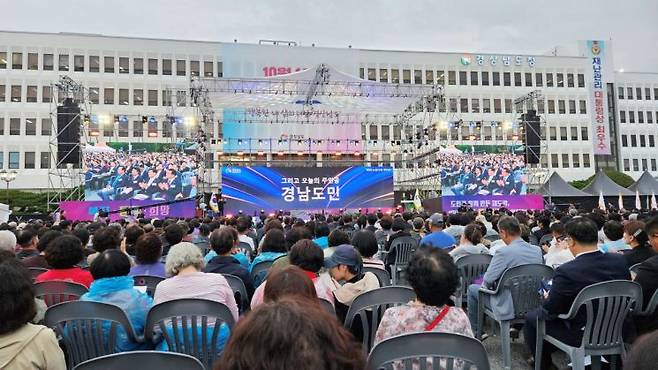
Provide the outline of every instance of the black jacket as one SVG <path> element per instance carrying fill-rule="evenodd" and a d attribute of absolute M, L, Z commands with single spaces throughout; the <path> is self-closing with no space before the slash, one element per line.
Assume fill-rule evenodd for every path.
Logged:
<path fill-rule="evenodd" d="M 642 287 L 643 299 L 642 309 L 646 307 L 654 293 L 658 290 L 658 256 L 654 256 L 644 261 L 638 268 L 634 281 L 638 283 Z M 658 312 L 656 312 L 652 315 L 647 317 L 634 316 L 638 334 L 643 334 L 658 329 Z"/>
<path fill-rule="evenodd" d="M 252 298 L 255 288 L 252 279 L 247 269 L 240 264 L 238 260 L 230 256 L 216 256 L 207 263 L 202 272 L 211 273 L 230 274 L 236 276 L 242 280 L 247 291 L 249 298 Z"/>
<path fill-rule="evenodd" d="M 656 253 L 650 246 L 646 245 L 646 246 L 637 247 L 629 250 L 624 250 L 623 255 L 626 259 L 627 267 L 629 268 L 638 263 L 644 262 L 646 260 L 656 255 Z"/>

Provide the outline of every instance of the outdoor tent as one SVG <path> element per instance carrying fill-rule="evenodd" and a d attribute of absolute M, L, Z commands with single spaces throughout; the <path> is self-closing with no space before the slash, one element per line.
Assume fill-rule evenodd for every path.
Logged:
<path fill-rule="evenodd" d="M 630 191 L 634 192 L 638 191 L 642 195 L 649 195 L 654 194 L 658 195 L 658 181 L 646 170 L 637 181 L 628 188 Z"/>
<path fill-rule="evenodd" d="M 557 172 L 553 172 L 549 179 L 539 188 L 538 192 L 544 196 L 559 197 L 587 197 L 592 195 L 587 193 L 586 193 L 572 186 L 565 181 Z"/>
<path fill-rule="evenodd" d="M 602 193 L 604 197 L 605 196 L 619 196 L 620 194 L 623 196 L 634 196 L 635 193 L 617 184 L 613 181 L 606 175 L 604 171 L 600 170 L 596 175 L 591 183 L 586 186 L 583 191 L 592 195 L 597 196 Z"/>

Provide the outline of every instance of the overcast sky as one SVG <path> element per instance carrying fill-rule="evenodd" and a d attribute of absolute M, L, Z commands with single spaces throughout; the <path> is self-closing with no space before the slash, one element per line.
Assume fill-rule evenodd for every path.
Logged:
<path fill-rule="evenodd" d="M 658 0 L 652 0 L 434 0 L 331 0 L 321 1 L 305 0 L 116 0 L 1 0 L 1 29 L 27 31 L 99 33 L 110 35 L 221 41 L 233 41 L 256 43 L 260 39 L 292 40 L 308 45 L 347 47 L 408 50 L 541 54 L 558 45 L 575 46 L 578 39 L 612 39 L 614 44 L 615 68 L 630 71 L 658 72 Z"/>

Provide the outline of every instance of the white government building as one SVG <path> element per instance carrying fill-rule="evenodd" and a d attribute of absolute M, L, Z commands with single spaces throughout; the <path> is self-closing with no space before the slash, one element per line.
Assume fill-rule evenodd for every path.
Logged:
<path fill-rule="evenodd" d="M 610 155 L 594 155 L 598 133 L 593 122 L 596 112 L 591 99 L 593 80 L 592 58 L 582 46 L 577 51 L 563 52 L 558 48 L 544 55 L 399 51 L 301 46 L 286 41 L 250 44 L 106 36 L 93 34 L 13 32 L 0 31 L 0 168 L 19 171 L 10 188 L 38 190 L 49 188 L 48 169 L 53 165 L 49 145 L 53 131 L 50 118 L 55 106 L 51 103 L 50 88 L 64 74 L 89 89 L 93 115 L 100 121 L 100 133 L 91 141 L 148 142 L 170 142 L 194 136 L 194 125 L 165 123 L 165 116 L 194 117 L 196 110 L 189 97 L 190 81 L 193 76 L 246 78 L 265 77 L 293 72 L 325 63 L 344 73 L 369 80 L 397 84 L 440 84 L 444 85 L 445 105 L 440 106 L 433 125 L 439 129 L 431 133 L 426 151 L 441 145 L 499 145 L 519 141 L 517 124 L 520 113 L 515 111 L 514 100 L 535 90 L 542 90 L 537 109 L 542 119 L 542 146 L 541 167 L 557 172 L 567 180 L 585 179 L 601 167 L 615 167 L 637 179 L 645 169 L 658 177 L 657 156 L 654 151 L 658 133 L 658 74 L 614 71 L 610 42 L 606 41 L 602 59 L 603 109 L 605 143 L 610 149 Z M 404 142 L 424 127 L 406 131 L 395 125 L 366 123 L 362 128 L 363 152 L 357 156 L 370 165 L 395 165 L 396 185 L 419 174 L 437 172 L 433 167 L 417 170 L 405 168 L 409 155 L 400 150 L 399 140 Z M 216 159 L 222 153 L 221 116 L 207 130 L 210 137 L 210 158 Z M 214 161 L 207 180 L 215 187 L 219 180 L 219 161 Z M 295 154 L 281 157 L 268 153 L 264 156 L 269 162 L 299 160 Z M 157 117 L 157 133 L 149 131 L 141 116 Z M 332 160 L 331 156 L 316 153 L 309 158 L 318 162 Z M 114 116 L 127 116 L 127 120 L 114 123 Z"/>

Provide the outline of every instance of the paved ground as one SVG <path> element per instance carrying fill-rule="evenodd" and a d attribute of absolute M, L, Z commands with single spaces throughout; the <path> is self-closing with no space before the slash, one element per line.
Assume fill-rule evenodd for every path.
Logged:
<path fill-rule="evenodd" d="M 489 356 L 491 368 L 493 370 L 504 370 L 501 342 L 498 335 L 491 336 L 491 331 L 489 328 L 487 331 L 490 335 L 483 343 Z M 527 351 L 524 342 L 523 335 L 522 332 L 520 338 L 512 341 L 511 348 L 512 361 L 511 366 L 511 370 L 530 370 L 535 368 L 528 365 L 525 360 L 527 356 Z M 559 353 L 553 355 L 553 360 L 559 369 L 570 369 L 567 365 L 568 361 L 566 355 Z"/>

